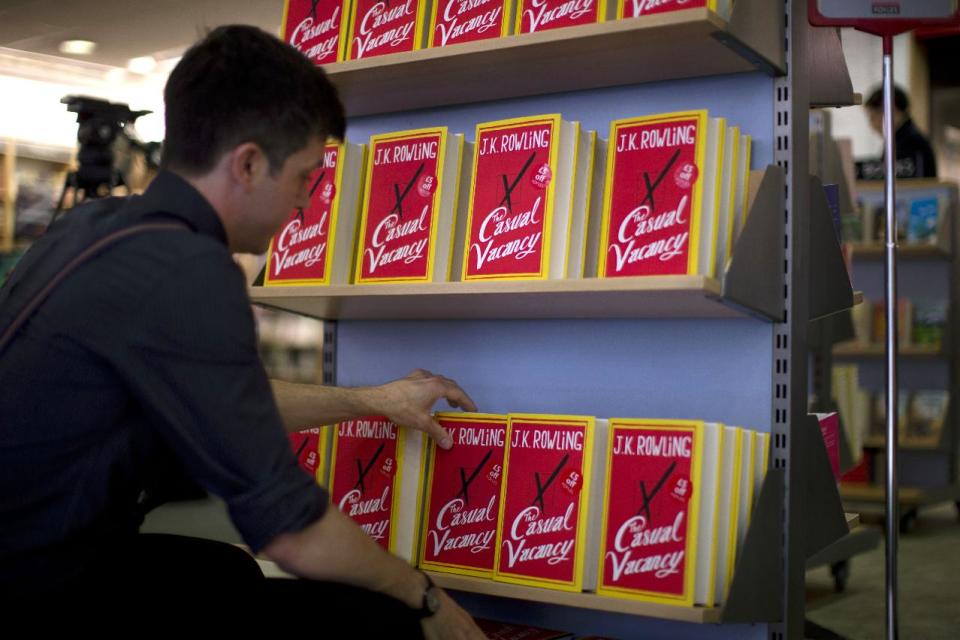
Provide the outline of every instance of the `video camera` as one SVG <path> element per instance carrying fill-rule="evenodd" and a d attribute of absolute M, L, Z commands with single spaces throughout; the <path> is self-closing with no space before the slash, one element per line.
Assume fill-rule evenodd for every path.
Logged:
<path fill-rule="evenodd" d="M 133 124 L 139 117 L 153 112 L 146 110 L 132 111 L 127 104 L 114 103 L 85 96 L 66 96 L 60 101 L 67 105 L 67 110 L 76 113 L 79 125 L 77 138 L 80 146 L 77 159 L 79 166 L 72 186 L 83 191 L 86 197 L 98 197 L 109 194 L 113 187 L 124 185 L 124 165 L 129 163 L 128 151 L 132 149 L 143 153 L 148 165 L 156 165 L 159 143 L 144 144 L 127 132 L 127 126 Z"/>

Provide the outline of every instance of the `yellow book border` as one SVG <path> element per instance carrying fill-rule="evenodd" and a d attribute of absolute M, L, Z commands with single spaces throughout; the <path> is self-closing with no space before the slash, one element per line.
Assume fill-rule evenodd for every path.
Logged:
<path fill-rule="evenodd" d="M 329 285 L 332 277 L 331 269 L 334 252 L 345 250 L 336 246 L 336 238 L 337 224 L 340 217 L 341 203 L 341 189 L 347 143 L 337 143 L 332 145 L 328 144 L 324 147 L 333 146 L 337 149 L 337 165 L 334 180 L 336 190 L 330 209 L 330 219 L 327 232 L 328 241 L 324 259 L 324 278 L 308 278 L 292 280 L 272 280 L 270 276 L 270 270 L 273 257 L 273 243 L 272 239 L 267 251 L 266 268 L 264 274 L 264 286 L 299 286 L 310 285 L 325 286 Z"/>
<path fill-rule="evenodd" d="M 749 503 L 747 507 L 746 517 L 746 521 L 748 528 L 752 518 L 755 499 L 754 493 L 755 489 L 756 467 L 757 445 L 758 439 L 756 430 L 744 428 L 745 436 L 751 441 L 751 447 L 750 472 L 747 479 L 747 495 Z"/>
<path fill-rule="evenodd" d="M 594 175 L 596 163 L 598 132 L 594 131 L 590 131 L 589 151 L 587 171 L 586 196 L 585 203 L 583 237 L 581 251 L 581 272 L 575 277 L 583 278 L 586 273 L 590 225 L 591 219 L 595 212 L 592 209 L 592 201 L 594 185 Z"/>
<path fill-rule="evenodd" d="M 610 220 L 612 213 L 612 199 L 613 179 L 617 149 L 617 133 L 620 128 L 644 124 L 659 124 L 692 119 L 697 119 L 697 138 L 695 146 L 695 157 L 699 175 L 694 187 L 691 200 L 690 236 L 688 240 L 688 259 L 686 275 L 698 274 L 699 245 L 702 215 L 703 185 L 702 177 L 706 152 L 706 141 L 708 122 L 708 110 L 694 110 L 659 114 L 615 120 L 610 123 L 610 131 L 608 140 L 607 161 L 605 169 L 604 191 L 598 255 L 598 278 L 607 277 L 606 269 Z"/>
<path fill-rule="evenodd" d="M 591 475 L 591 455 L 595 425 L 595 418 L 591 416 L 582 416 L 543 414 L 509 414 L 506 442 L 497 531 L 497 545 L 494 564 L 494 580 L 513 584 L 542 587 L 557 590 L 576 592 L 582 591 L 585 554 L 587 520 L 589 513 L 589 498 Z M 574 579 L 569 581 L 540 578 L 527 578 L 508 573 L 503 573 L 499 570 L 503 537 L 503 522 L 506 494 L 508 483 L 510 446 L 514 420 L 547 425 L 582 426 L 584 430 L 583 459 L 583 484 L 581 488 L 574 556 Z"/>
<path fill-rule="evenodd" d="M 727 570 L 722 597 L 725 600 L 730 588 L 735 568 L 736 552 L 738 542 L 739 528 L 740 481 L 742 473 L 741 468 L 743 460 L 743 438 L 744 432 L 742 428 L 736 427 L 735 445 L 732 475 L 730 514 L 728 529 L 728 547 L 725 552 L 727 557 Z"/>
<path fill-rule="evenodd" d="M 742 193 L 741 224 L 741 234 L 745 224 L 749 213 L 748 209 L 749 199 L 749 186 L 751 166 L 752 138 L 749 134 L 744 137 L 746 152 L 745 150 L 746 158 L 744 169 Z"/>
<path fill-rule="evenodd" d="M 556 185 L 559 148 L 557 137 L 560 133 L 562 114 L 555 113 L 478 123 L 475 129 L 475 147 L 471 177 L 470 193 L 467 211 L 466 231 L 464 235 L 463 260 L 461 267 L 461 281 L 482 280 L 545 280 L 549 278 L 549 272 L 545 273 L 545 264 L 549 264 L 551 241 L 551 229 L 553 221 L 553 205 Z M 470 245 L 476 190 L 477 170 L 480 154 L 480 133 L 514 128 L 541 123 L 551 123 L 551 143 L 549 165 L 553 176 L 548 186 L 544 207 L 542 247 L 539 272 L 521 273 L 504 276 L 495 274 L 479 276 L 468 276 L 467 272 L 470 258 Z"/>
<path fill-rule="evenodd" d="M 444 186 L 441 174 L 446 162 L 446 149 L 448 137 L 448 128 L 443 126 L 371 135 L 367 157 L 367 167 L 364 179 L 364 192 L 354 269 L 354 284 L 360 285 L 402 282 L 432 282 L 434 269 L 436 243 L 438 231 L 437 208 L 442 199 Z M 439 145 L 437 161 L 437 174 L 438 187 L 434 195 L 431 206 L 431 219 L 426 273 L 424 277 L 417 276 L 403 277 L 362 278 L 363 262 L 363 254 L 359 251 L 365 247 L 367 230 L 368 210 L 372 193 L 372 180 L 376 155 L 376 145 L 380 143 L 395 142 L 433 135 L 439 135 Z"/>
<path fill-rule="evenodd" d="M 723 470 L 722 464 L 723 460 L 723 450 L 725 435 L 725 424 L 717 423 L 718 434 L 717 453 L 717 459 L 714 498 L 714 506 L 712 528 L 713 534 L 711 538 L 711 561 L 709 575 L 709 585 L 707 599 L 704 604 L 708 607 L 716 607 L 716 576 L 718 561 L 718 531 L 720 504 L 720 498 Z"/>
<path fill-rule="evenodd" d="M 496 567 L 489 570 L 484 570 L 469 566 L 424 560 L 425 556 L 427 540 L 426 536 L 429 526 L 429 517 L 431 505 L 431 493 L 429 489 L 432 485 L 435 468 L 435 456 L 436 444 L 432 438 L 425 438 L 425 462 L 426 470 L 424 486 L 428 489 L 425 494 L 420 524 L 422 532 L 418 556 L 418 566 L 431 571 L 455 574 L 483 578 L 492 578 Z M 507 414 L 494 414 L 459 412 L 439 412 L 434 415 L 437 420 L 457 420 L 491 424 L 504 424 L 506 440 L 509 421 Z M 500 495 L 498 498 L 498 512 L 500 511 L 499 506 Z M 496 529 L 500 529 L 498 520 Z M 493 559 L 496 560 L 496 552 Z"/>
<path fill-rule="evenodd" d="M 601 530 L 597 594 L 624 599 L 648 602 L 694 606 L 697 556 L 696 532 L 699 526 L 699 510 L 700 506 L 703 452 L 702 447 L 704 422 L 699 420 L 653 419 L 634 419 L 612 418 L 608 421 L 608 438 L 604 479 L 604 499 Z M 612 467 L 610 463 L 614 442 L 614 429 L 624 429 L 636 431 L 659 430 L 689 432 L 693 435 L 695 456 L 691 463 L 693 474 L 694 493 L 688 506 L 688 522 L 685 546 L 685 569 L 683 592 L 677 597 L 656 592 L 603 586 L 610 495 Z"/>
<path fill-rule="evenodd" d="M 732 258 L 734 243 L 734 230 L 736 226 L 736 186 L 739 169 L 739 158 L 740 130 L 738 126 L 733 126 L 732 139 L 731 161 L 729 167 L 724 167 L 729 170 L 728 214 L 726 222 L 726 243 L 725 264 L 728 264 Z M 720 277 L 724 274 L 717 274 Z"/>

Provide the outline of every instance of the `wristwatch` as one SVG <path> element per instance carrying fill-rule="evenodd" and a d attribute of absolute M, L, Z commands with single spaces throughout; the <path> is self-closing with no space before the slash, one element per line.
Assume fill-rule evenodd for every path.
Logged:
<path fill-rule="evenodd" d="M 439 588 L 435 586 L 430 576 L 421 570 L 415 570 L 422 575 L 428 582 L 423 594 L 422 605 L 418 612 L 421 619 L 433 616 L 440 608 L 441 602 L 439 595 Z"/>

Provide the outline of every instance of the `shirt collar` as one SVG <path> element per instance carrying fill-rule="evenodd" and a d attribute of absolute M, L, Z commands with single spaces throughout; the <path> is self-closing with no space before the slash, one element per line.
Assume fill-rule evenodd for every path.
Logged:
<path fill-rule="evenodd" d="M 206 198 L 182 177 L 170 171 L 161 171 L 153 180 L 145 192 L 139 199 L 139 205 L 147 213 L 160 213 L 182 220 L 198 233 L 210 236 L 227 245 L 226 233 L 218 214 Z"/>

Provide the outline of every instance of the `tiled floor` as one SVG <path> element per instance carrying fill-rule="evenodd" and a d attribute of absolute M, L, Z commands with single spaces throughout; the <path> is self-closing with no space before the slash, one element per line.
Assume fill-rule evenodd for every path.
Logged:
<path fill-rule="evenodd" d="M 960 522 L 954 505 L 943 505 L 922 510 L 912 530 L 900 538 L 899 556 L 900 608 L 900 640 L 960 640 Z M 885 561 L 883 542 L 878 548 L 852 559 L 851 572 L 845 593 L 835 594 L 829 569 L 821 568 L 808 572 L 808 619 L 850 640 L 883 640 L 885 636 Z"/>

